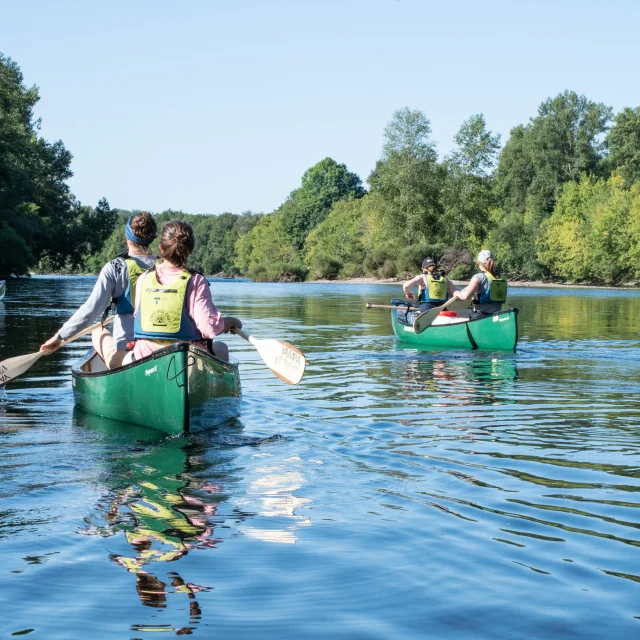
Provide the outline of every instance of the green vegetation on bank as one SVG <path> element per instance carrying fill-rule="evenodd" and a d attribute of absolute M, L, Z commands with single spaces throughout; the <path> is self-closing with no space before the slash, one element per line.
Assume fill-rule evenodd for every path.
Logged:
<path fill-rule="evenodd" d="M 49 143 L 39 135 L 40 121 L 34 118 L 33 110 L 39 99 L 37 87 L 25 87 L 19 67 L 0 53 L 0 278 L 24 274 L 39 264 L 43 269 L 82 268 L 85 257 L 99 250 L 115 224 L 116 218 L 105 198 L 94 208 L 82 205 L 72 195 L 66 182 L 72 175 L 70 167 L 72 157 L 61 141 Z"/>
<path fill-rule="evenodd" d="M 515 126 L 504 146 L 488 128 L 483 114 L 473 115 L 460 125 L 451 153 L 441 158 L 431 137 L 431 125 L 425 113 L 405 108 L 395 112 L 384 130 L 380 157 L 367 179 L 367 190 L 360 177 L 329 157 L 305 171 L 300 184 L 275 211 L 265 214 L 192 215 L 171 210 L 158 214 L 158 224 L 177 217 L 193 223 L 198 245 L 190 263 L 208 274 L 239 274 L 263 281 L 374 276 L 387 278 L 416 272 L 425 254 L 435 255 L 452 277 L 465 278 L 473 272 L 473 256 L 481 247 L 490 247 L 511 279 L 558 279 L 597 283 L 619 283 L 640 280 L 640 108 L 626 108 L 615 115 L 610 107 L 569 91 L 544 101 L 529 122 Z M 25 86 L 18 66 L 0 55 L 0 277 L 36 269 L 97 271 L 123 248 L 124 225 L 131 212 L 111 210 L 105 199 L 94 208 L 81 205 L 68 190 L 71 156 L 61 142 L 48 143 L 39 136 L 32 110 L 38 99 L 37 89 Z"/>

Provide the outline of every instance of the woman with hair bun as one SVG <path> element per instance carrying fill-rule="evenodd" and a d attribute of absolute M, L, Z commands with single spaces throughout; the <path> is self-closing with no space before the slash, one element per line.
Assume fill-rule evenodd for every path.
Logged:
<path fill-rule="evenodd" d="M 453 295 L 462 300 L 473 298 L 473 309 L 470 316 L 471 320 L 488 316 L 500 312 L 503 304 L 506 300 L 508 284 L 506 279 L 499 274 L 494 256 L 491 251 L 484 249 L 478 254 L 477 261 L 480 273 L 474 275 L 466 288 L 461 291 L 456 291 Z"/>
<path fill-rule="evenodd" d="M 196 245 L 191 224 L 179 221 L 172 221 L 163 226 L 159 248 L 163 260 L 141 277 L 136 288 L 134 333 L 135 343 L 133 353 L 126 358 L 125 363 L 146 357 L 158 349 L 178 341 L 199 343 L 206 348 L 207 341 L 234 328 L 241 329 L 242 323 L 236 318 L 222 316 L 213 303 L 208 281 L 202 275 L 189 269 L 185 265 Z M 218 358 L 228 361 L 228 348 L 224 342 L 213 342 L 210 349 Z"/>
<path fill-rule="evenodd" d="M 87 300 L 60 329 L 57 333 L 40 347 L 40 351 L 53 352 L 59 348 L 63 340 L 90 326 L 101 313 L 110 306 L 116 314 L 113 324 L 113 334 L 106 328 L 95 330 L 91 336 L 95 350 L 100 354 L 109 370 L 121 366 L 127 351 L 126 344 L 133 339 L 133 304 L 137 279 L 143 273 L 154 265 L 156 258 L 152 255 L 149 248 L 157 234 L 157 226 L 154 218 L 149 212 L 143 211 L 131 216 L 126 224 L 125 235 L 127 250 L 103 267 L 91 294 Z"/>

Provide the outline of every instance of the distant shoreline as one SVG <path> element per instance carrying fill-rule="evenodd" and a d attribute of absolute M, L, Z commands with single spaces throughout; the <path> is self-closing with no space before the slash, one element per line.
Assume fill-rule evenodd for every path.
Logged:
<path fill-rule="evenodd" d="M 640 290 L 640 283 L 624 283 L 617 285 L 594 285 L 578 283 L 557 283 L 541 281 L 509 281 L 509 288 L 538 288 L 561 289 L 589 289 Z M 332 280 L 320 279 L 297 282 L 279 282 L 283 284 L 343 284 L 366 285 L 396 285 L 401 287 L 406 280 L 393 278 L 387 279 L 380 279 L 372 277 L 359 277 L 361 278 L 339 279 Z M 97 277 L 97 274 L 83 273 L 68 274 L 56 273 L 47 274 L 41 273 L 33 273 L 26 277 L 90 277 Z M 252 280 L 244 276 L 223 277 L 216 275 L 205 275 L 204 278 L 233 281 L 235 280 L 247 282 Z M 452 280 L 456 286 L 466 286 L 469 280 Z M 280 283 L 276 281 L 268 284 Z"/>
<path fill-rule="evenodd" d="M 618 285 L 594 285 L 575 283 L 555 283 L 540 281 L 509 281 L 509 288 L 546 288 L 569 289 L 627 289 L 638 290 L 640 287 L 637 283 L 626 283 Z M 380 279 L 368 277 L 334 280 L 321 279 L 306 281 L 302 284 L 344 284 L 377 285 L 397 285 L 401 287 L 406 280 L 402 279 Z M 458 286 L 466 286 L 469 280 L 453 280 L 454 284 Z"/>

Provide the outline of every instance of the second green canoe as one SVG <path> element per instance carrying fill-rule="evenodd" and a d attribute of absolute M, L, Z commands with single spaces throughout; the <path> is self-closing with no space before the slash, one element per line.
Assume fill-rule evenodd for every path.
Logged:
<path fill-rule="evenodd" d="M 391 311 L 393 329 L 398 341 L 406 344 L 424 347 L 447 347 L 460 349 L 483 350 L 514 350 L 517 344 L 518 336 L 517 317 L 518 309 L 509 309 L 496 314 L 479 319 L 465 321 L 453 318 L 443 318 L 442 322 L 448 323 L 438 325 L 439 319 L 431 326 L 419 334 L 415 334 L 412 322 L 408 323 L 404 321 L 405 310 L 401 307 Z"/>
<path fill-rule="evenodd" d="M 72 380 L 75 402 L 78 407 L 91 414 L 153 428 L 171 434 L 177 434 L 213 426 L 237 414 L 240 394 L 240 381 L 237 363 L 221 361 L 207 351 L 192 344 L 184 342 L 160 349 L 148 357 L 114 370 L 106 370 L 103 362 L 92 349 L 72 369 Z"/>

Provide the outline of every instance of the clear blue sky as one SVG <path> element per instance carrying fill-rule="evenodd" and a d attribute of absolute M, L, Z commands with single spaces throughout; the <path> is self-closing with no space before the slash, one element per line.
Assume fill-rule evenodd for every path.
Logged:
<path fill-rule="evenodd" d="M 637 0 L 529 2 L 514 0 L 453 1 L 407 0 L 190 0 L 186 2 L 151 0 L 89 2 L 85 0 L 0 0 L 0 50 L 20 64 L 28 85 L 37 84 L 42 96 L 36 114 L 43 119 L 42 133 L 48 140 L 61 139 L 74 156 L 71 189 L 84 204 L 95 204 L 102 195 L 119 208 L 178 209 L 193 213 L 272 211 L 298 186 L 305 170 L 328 155 L 366 179 L 380 154 L 383 128 L 395 109 L 406 106 L 424 111 L 432 122 L 433 136 L 441 155 L 451 150 L 452 138 L 463 120 L 482 111 L 491 129 L 506 138 L 512 126 L 529 120 L 542 100 L 570 88 L 616 108 L 640 105 L 639 56 L 640 4 Z"/>

